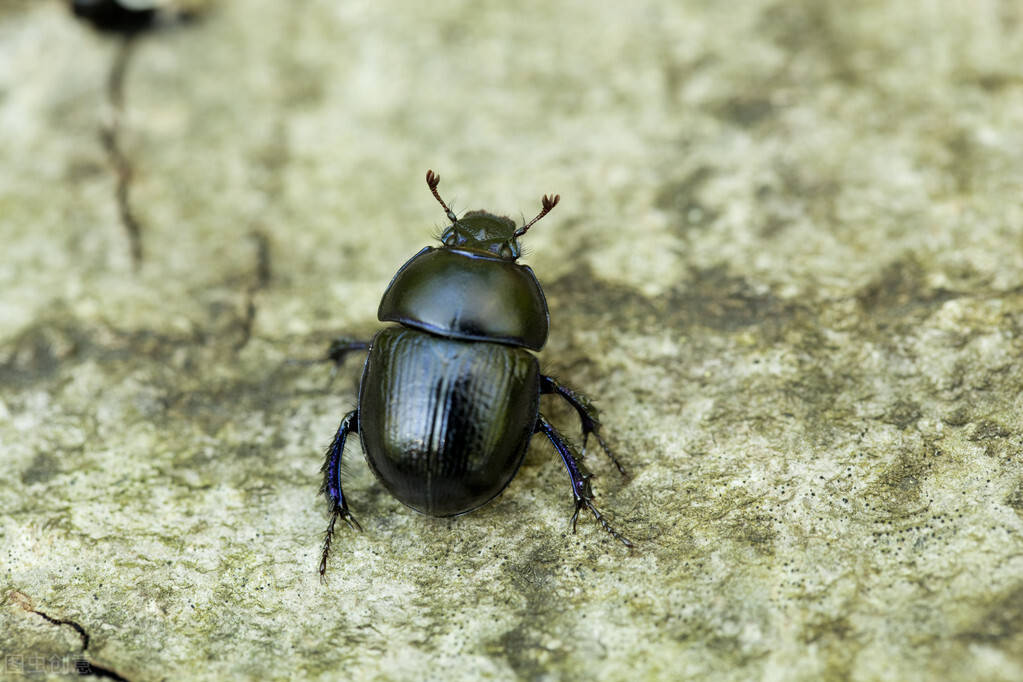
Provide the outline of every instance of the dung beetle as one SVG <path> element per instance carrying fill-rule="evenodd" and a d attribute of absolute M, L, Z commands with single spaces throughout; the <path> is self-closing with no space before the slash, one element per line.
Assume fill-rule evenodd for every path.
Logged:
<path fill-rule="evenodd" d="M 323 489 L 331 517 L 325 534 L 319 571 L 324 576 L 337 519 L 360 531 L 341 487 L 341 459 L 348 435 L 358 432 L 367 462 L 382 485 L 401 502 L 419 512 L 435 516 L 453 516 L 473 511 L 499 495 L 520 468 L 532 434 L 543 433 L 560 455 L 570 479 L 575 510 L 570 522 L 574 533 L 580 509 L 587 508 L 610 535 L 630 548 L 633 544 L 613 527 L 593 504 L 589 474 L 580 463 L 582 457 L 539 410 L 541 394 L 559 395 L 580 415 L 584 450 L 590 434 L 624 476 L 625 471 L 600 434 L 596 410 L 587 399 L 541 371 L 533 351 L 541 350 L 548 336 L 549 315 L 544 294 L 530 267 L 515 263 L 521 254 L 518 239 L 555 207 L 561 196 L 543 196 L 541 213 L 520 228 L 511 219 L 476 210 L 457 217 L 438 194 L 439 176 L 431 170 L 426 173 L 427 185 L 451 222 L 440 237 L 442 247 L 425 247 L 399 269 L 384 294 L 378 310 L 379 321 L 395 323 L 378 332 L 369 343 L 341 337 L 332 343 L 326 357 L 338 367 L 349 352 L 368 350 L 360 384 L 358 407 L 345 415 L 325 455 Z"/>

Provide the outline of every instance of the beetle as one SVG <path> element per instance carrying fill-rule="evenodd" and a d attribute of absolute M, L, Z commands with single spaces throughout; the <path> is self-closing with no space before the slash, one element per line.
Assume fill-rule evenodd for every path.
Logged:
<path fill-rule="evenodd" d="M 581 463 L 582 456 L 538 409 L 542 393 L 560 396 L 579 414 L 584 449 L 591 434 L 622 475 L 627 473 L 600 433 L 597 411 L 586 398 L 541 371 L 533 351 L 541 350 L 548 336 L 549 318 L 545 296 L 531 268 L 515 262 L 522 255 L 518 240 L 557 205 L 561 195 L 543 196 L 540 214 L 519 228 L 511 219 L 480 210 L 457 217 L 437 192 L 440 177 L 431 170 L 426 173 L 426 183 L 451 223 L 440 235 L 441 247 L 425 247 L 400 268 L 384 293 L 378 312 L 379 321 L 394 323 L 378 332 L 369 343 L 341 337 L 331 344 L 326 357 L 337 369 L 351 351 L 368 351 L 360 383 L 357 408 L 345 414 L 326 452 L 323 487 L 330 518 L 323 542 L 319 573 L 324 577 L 337 520 L 342 519 L 354 530 L 362 529 L 351 513 L 342 489 L 341 460 L 348 436 L 358 432 L 367 462 L 381 484 L 400 501 L 418 512 L 435 516 L 454 516 L 475 510 L 500 494 L 518 471 L 533 433 L 543 434 L 559 453 L 570 479 L 575 508 L 570 522 L 574 533 L 580 509 L 587 508 L 607 533 L 628 547 L 634 546 L 593 506 L 590 476 Z"/>

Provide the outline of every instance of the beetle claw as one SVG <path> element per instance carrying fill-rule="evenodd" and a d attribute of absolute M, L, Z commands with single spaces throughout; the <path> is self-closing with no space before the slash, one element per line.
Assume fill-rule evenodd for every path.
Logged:
<path fill-rule="evenodd" d="M 342 513 L 342 517 L 350 528 L 355 531 L 362 532 L 363 530 L 361 526 L 357 520 L 351 514 L 346 508 Z"/>

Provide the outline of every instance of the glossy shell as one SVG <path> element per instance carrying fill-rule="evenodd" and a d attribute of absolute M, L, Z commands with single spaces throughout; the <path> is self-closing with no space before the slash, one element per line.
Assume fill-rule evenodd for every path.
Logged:
<path fill-rule="evenodd" d="M 420 512 L 436 516 L 447 516 L 468 512 L 488 502 L 507 486 L 521 463 L 536 422 L 539 405 L 540 374 L 536 358 L 520 348 L 495 343 L 471 342 L 444 338 L 410 328 L 393 326 L 383 330 L 374 338 L 361 381 L 359 404 L 359 431 L 367 460 L 384 487 L 401 502 Z"/>
<path fill-rule="evenodd" d="M 427 247 L 407 262 L 393 278 L 380 304 L 378 316 L 381 321 L 397 322 L 454 338 L 495 342 L 539 350 L 547 340 L 549 319 L 546 300 L 533 272 L 529 267 L 483 253 L 447 248 Z"/>

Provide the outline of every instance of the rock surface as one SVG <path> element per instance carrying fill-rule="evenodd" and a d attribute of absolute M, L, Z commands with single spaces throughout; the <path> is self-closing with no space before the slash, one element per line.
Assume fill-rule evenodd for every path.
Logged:
<path fill-rule="evenodd" d="M 0 509 L 0 647 L 5 671 L 57 669 L 80 658 L 133 681 L 196 678 L 703 680 L 1023 680 L 1023 69 L 1023 9 L 1011 2 L 501 3 L 211 1 L 193 22 L 168 21 L 127 41 L 92 31 L 55 0 L 8 0 L 0 6 Z M 445 223 L 422 178 L 433 167 L 454 207 L 533 215 L 544 192 L 560 192 L 562 204 L 529 234 L 527 258 L 549 295 L 553 334 L 541 357 L 546 369 L 591 395 L 603 410 L 605 431 L 632 473 L 624 480 L 597 454 L 588 459 L 599 504 L 638 545 L 630 553 L 584 517 L 571 535 L 568 482 L 554 452 L 537 438 L 513 484 L 491 506 L 456 520 L 419 517 L 381 491 L 352 443 L 345 484 L 365 533 L 340 532 L 326 586 L 315 573 L 326 512 L 317 492 L 323 449 L 355 396 L 360 364 L 351 359 L 327 391 L 328 368 L 287 362 L 320 355 L 333 334 L 371 335 L 378 301 L 393 272 Z M 554 421 L 575 434 L 573 414 L 549 404 Z"/>

